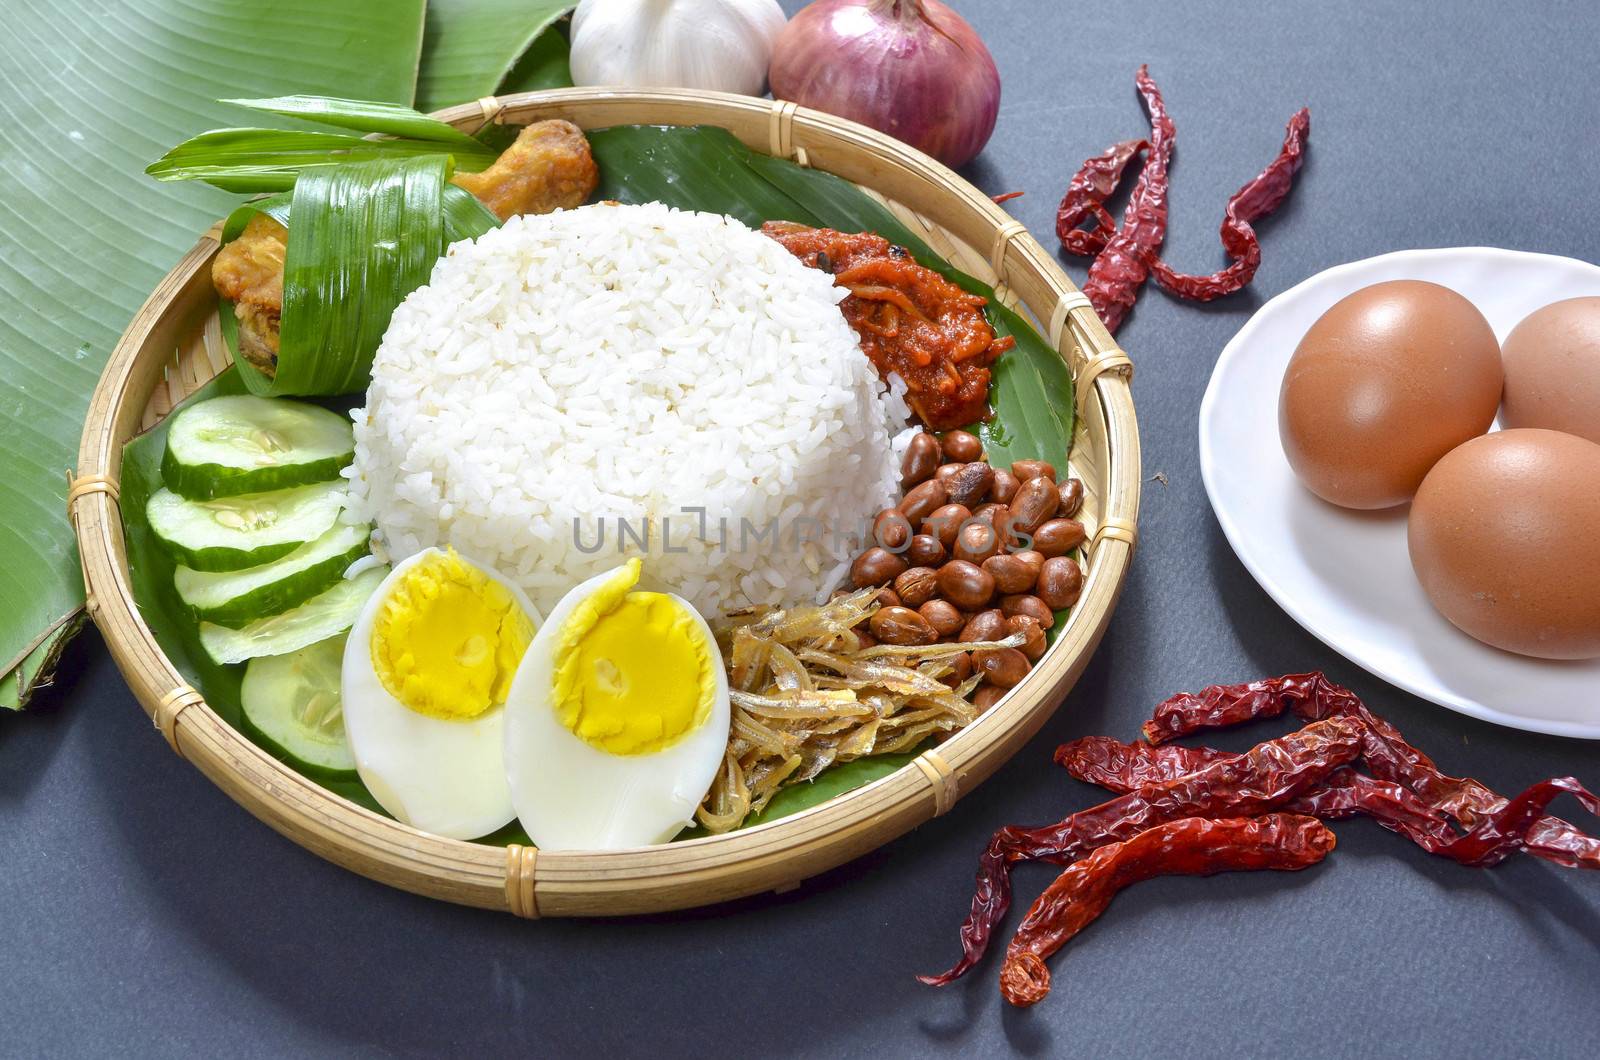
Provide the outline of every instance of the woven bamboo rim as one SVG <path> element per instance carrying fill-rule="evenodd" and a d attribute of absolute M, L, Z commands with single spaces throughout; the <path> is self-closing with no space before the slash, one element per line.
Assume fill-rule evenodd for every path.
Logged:
<path fill-rule="evenodd" d="M 1072 472 L 1084 481 L 1090 545 L 1084 593 L 1057 641 L 1022 684 L 975 723 L 890 776 L 792 817 L 728 835 L 620 852 L 547 852 L 473 844 L 431 836 L 349 803 L 288 769 L 225 724 L 175 670 L 137 613 L 130 586 L 116 490 L 122 445 L 227 365 L 208 273 L 218 231 L 214 226 L 161 282 L 128 327 L 102 374 L 87 415 L 69 507 L 77 532 L 92 612 L 120 669 L 154 723 L 173 748 L 254 815 L 307 849 L 370 878 L 427 896 L 532 917 L 634 914 L 705 905 L 767 890 L 782 891 L 874 848 L 947 810 L 1031 738 L 1078 678 L 1107 626 L 1131 560 L 1139 503 L 1140 455 L 1128 360 L 1049 252 L 987 197 L 940 164 L 869 128 L 785 102 L 711 93 L 575 89 L 485 99 L 441 112 L 440 117 L 470 131 L 490 121 L 518 124 L 557 116 L 589 128 L 635 123 L 716 125 L 728 129 L 750 147 L 837 174 L 871 191 L 956 266 L 995 285 L 1002 301 L 1033 315 L 1081 382 Z"/>

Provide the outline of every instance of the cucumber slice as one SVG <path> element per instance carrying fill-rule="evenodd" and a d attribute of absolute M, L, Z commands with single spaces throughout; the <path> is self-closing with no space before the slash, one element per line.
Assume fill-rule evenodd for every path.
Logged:
<path fill-rule="evenodd" d="M 147 503 L 147 521 L 155 534 L 180 563 L 200 571 L 236 570 L 258 566 L 286 555 L 322 535 L 334 525 L 347 493 L 342 479 L 294 488 L 204 501 L 187 500 L 167 489 L 158 490 Z"/>
<path fill-rule="evenodd" d="M 232 627 L 287 610 L 334 586 L 352 563 L 369 552 L 369 532 L 367 527 L 336 522 L 332 528 L 315 540 L 270 563 L 237 571 L 221 572 L 199 571 L 179 564 L 173 578 L 178 594 L 200 619 Z"/>
<path fill-rule="evenodd" d="M 324 408 L 301 402 L 250 395 L 232 395 L 210 399 L 185 407 L 172 420 L 161 471 L 167 488 L 184 497 L 201 500 L 278 489 L 333 479 L 354 457 L 353 429 L 350 420 Z"/>
<path fill-rule="evenodd" d="M 199 635 L 202 645 L 215 662 L 224 665 L 242 662 L 256 657 L 286 654 L 349 630 L 366 600 L 387 574 L 386 566 L 365 571 L 353 579 L 341 579 L 336 585 L 293 609 L 252 622 L 241 628 L 234 629 L 207 622 L 199 623 Z"/>
<path fill-rule="evenodd" d="M 346 743 L 341 700 L 341 672 L 346 635 L 338 635 L 287 654 L 253 658 L 248 663 L 241 685 L 242 714 L 251 735 L 271 752 L 302 771 L 330 776 L 355 773 L 355 761 Z"/>

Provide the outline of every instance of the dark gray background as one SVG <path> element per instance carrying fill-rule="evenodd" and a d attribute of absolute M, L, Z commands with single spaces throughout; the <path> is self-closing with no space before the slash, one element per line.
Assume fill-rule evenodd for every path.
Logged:
<path fill-rule="evenodd" d="M 1389 689 L 1305 635 L 1255 586 L 1219 534 L 1195 462 L 1196 409 L 1217 352 L 1260 302 L 1321 268 L 1397 248 L 1486 244 L 1600 259 L 1594 195 L 1600 165 L 1594 7 L 1578 3 L 1088 3 L 969 0 L 959 4 L 993 49 L 1006 86 L 998 132 L 970 175 L 986 192 L 1026 191 L 1008 206 L 1049 247 L 1057 198 L 1080 160 L 1145 128 L 1131 76 L 1147 60 L 1178 124 L 1169 261 L 1194 272 L 1222 263 L 1215 231 L 1226 197 L 1275 153 L 1287 118 L 1302 103 L 1313 108 L 1312 155 L 1286 208 L 1262 226 L 1265 262 L 1250 292 L 1203 309 L 1148 290 L 1118 336 L 1139 367 L 1135 386 L 1147 474 L 1140 553 L 1104 645 L 1045 732 L 946 817 L 795 892 L 687 914 L 610 922 L 526 922 L 414 898 L 333 868 L 261 826 L 170 752 L 140 711 L 93 633 L 71 650 L 46 714 L 0 720 L 0 1051 L 31 1055 L 110 1051 L 397 1054 L 490 1050 L 537 1055 L 1080 1053 L 1088 1055 L 1414 1055 L 1593 1056 L 1600 1051 L 1600 879 L 1526 860 L 1478 872 L 1433 859 L 1364 821 L 1338 825 L 1338 852 L 1312 871 L 1142 884 L 1054 960 L 1055 993 L 1030 1012 L 1010 1011 L 998 997 L 992 960 L 957 986 L 936 992 L 911 977 L 950 963 L 978 849 L 998 824 L 1051 820 L 1100 798 L 1049 764 L 1056 743 L 1089 732 L 1130 738 L 1152 705 L 1174 690 L 1320 667 L 1351 685 L 1447 768 L 1509 791 L 1551 774 L 1574 773 L 1600 784 L 1597 745 L 1495 729 Z M 1218 740 L 1234 747 L 1281 731 L 1271 723 Z M 1041 868 L 1019 875 L 1025 902 L 1050 878 Z"/>

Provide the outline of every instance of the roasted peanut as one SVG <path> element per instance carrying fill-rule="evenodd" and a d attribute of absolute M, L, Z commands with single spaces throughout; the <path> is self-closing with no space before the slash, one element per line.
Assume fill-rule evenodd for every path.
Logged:
<path fill-rule="evenodd" d="M 1019 614 L 1006 619 L 1008 635 L 1021 633 L 1026 639 L 1019 649 L 1031 662 L 1036 662 L 1042 657 L 1048 646 L 1043 632 L 1036 620 L 1031 615 Z"/>
<path fill-rule="evenodd" d="M 995 586 L 993 577 L 973 562 L 953 558 L 938 571 L 938 584 L 941 595 L 961 610 L 970 611 L 976 610 L 987 604 L 993 595 Z"/>
<path fill-rule="evenodd" d="M 881 547 L 874 547 L 861 554 L 854 562 L 851 569 L 851 578 L 857 588 L 885 585 L 910 567 L 905 560 Z"/>
<path fill-rule="evenodd" d="M 1009 509 L 1004 505 L 997 502 L 988 502 L 973 510 L 972 517 L 977 520 L 997 528 L 1002 528 L 1009 519 Z"/>
<path fill-rule="evenodd" d="M 1001 554 L 990 557 L 982 562 L 982 566 L 994 579 L 997 591 L 1003 594 L 1016 594 L 1029 592 L 1034 586 L 1038 570 L 1014 554 Z"/>
<path fill-rule="evenodd" d="M 960 529 L 972 516 L 972 512 L 965 506 L 959 503 L 948 503 L 934 510 L 921 522 L 920 533 L 936 537 L 945 549 L 950 549 L 953 545 Z"/>
<path fill-rule="evenodd" d="M 944 485 L 936 480 L 928 480 L 910 490 L 904 497 L 898 506 L 899 511 L 915 526 L 919 525 L 928 514 L 948 502 L 948 496 Z"/>
<path fill-rule="evenodd" d="M 965 621 L 961 613 L 954 605 L 943 599 L 929 599 L 918 608 L 919 614 L 933 627 L 940 637 L 947 637 L 955 635 L 963 628 Z"/>
<path fill-rule="evenodd" d="M 1023 481 L 1009 506 L 1012 516 L 1012 526 L 1019 533 L 1031 535 L 1054 515 L 1059 503 L 1059 497 L 1053 482 L 1040 476 Z"/>
<path fill-rule="evenodd" d="M 993 501 L 1008 505 L 1020 486 L 1020 480 L 1008 470 L 996 468 L 990 492 L 990 497 Z"/>
<path fill-rule="evenodd" d="M 947 481 L 946 486 L 951 501 L 971 508 L 982 502 L 992 487 L 994 474 L 993 470 L 989 465 L 979 462 L 967 464 Z"/>
<path fill-rule="evenodd" d="M 949 480 L 961 470 L 966 465 L 963 463 L 947 463 L 940 466 L 935 473 L 934 478 L 943 485 L 948 484 Z"/>
<path fill-rule="evenodd" d="M 956 560 L 963 560 L 969 563 L 981 565 L 984 561 L 1000 552 L 1002 547 L 1001 533 L 994 527 L 986 523 L 974 520 L 966 523 L 961 529 L 952 548 L 952 554 Z"/>
<path fill-rule="evenodd" d="M 958 641 L 968 643 L 1002 640 L 1006 634 L 1006 616 L 998 609 L 988 609 L 975 614 L 966 623 L 959 634 Z"/>
<path fill-rule="evenodd" d="M 1025 482 L 1036 477 L 1043 477 L 1054 483 L 1056 476 L 1056 471 L 1053 465 L 1041 460 L 1020 460 L 1012 462 L 1011 471 L 1020 481 Z"/>
<path fill-rule="evenodd" d="M 904 558 L 916 565 L 936 568 L 945 562 L 948 554 L 946 549 L 936 536 L 926 534 L 917 534 L 912 537 L 904 553 Z"/>
<path fill-rule="evenodd" d="M 1001 648 L 972 652 L 974 668 L 983 673 L 988 683 L 1003 688 L 1013 687 L 1023 679 L 1031 668 L 1030 662 L 1023 653 L 1013 648 Z"/>
<path fill-rule="evenodd" d="M 1041 553 L 1033 549 L 1029 549 L 1012 553 L 1017 559 L 1027 565 L 1031 573 L 1032 580 L 1036 581 L 1040 570 L 1046 557 Z"/>
<path fill-rule="evenodd" d="M 923 645 L 935 643 L 937 637 L 933 629 L 917 612 L 905 607 L 893 606 L 879 609 L 869 620 L 870 631 L 880 642 L 893 645 Z"/>
<path fill-rule="evenodd" d="M 938 589 L 937 578 L 937 571 L 929 567 L 912 567 L 895 578 L 893 588 L 901 604 L 910 608 L 919 608 L 936 595 Z"/>
<path fill-rule="evenodd" d="M 1003 615 L 1008 618 L 1018 615 L 1024 615 L 1034 618 L 1043 629 L 1050 629 L 1054 622 L 1054 614 L 1050 607 L 1037 595 L 1025 594 L 1003 595 L 1000 601 L 1000 608 Z"/>
<path fill-rule="evenodd" d="M 912 525 L 909 519 L 897 509 L 889 508 L 880 512 L 874 519 L 872 535 L 878 545 L 892 552 L 899 553 L 904 549 L 913 533 Z"/>
<path fill-rule="evenodd" d="M 979 460 L 982 456 L 983 450 L 981 441 L 973 434 L 960 430 L 947 431 L 942 437 L 941 443 L 944 459 L 949 462 L 958 462 L 965 463 Z"/>
<path fill-rule="evenodd" d="M 920 432 L 911 439 L 902 461 L 901 482 L 902 489 L 908 490 L 932 477 L 940 462 L 940 446 L 938 440 L 926 432 Z"/>
<path fill-rule="evenodd" d="M 1058 511 L 1059 516 L 1071 518 L 1077 515 L 1082 506 L 1084 498 L 1084 487 L 1082 482 L 1075 478 L 1069 478 L 1066 482 L 1060 485 L 1058 491 L 1060 501 Z"/>
<path fill-rule="evenodd" d="M 880 607 L 903 606 L 898 594 L 888 587 L 877 590 L 870 601 Z"/>
<path fill-rule="evenodd" d="M 1033 533 L 1033 549 L 1048 557 L 1058 557 L 1066 554 L 1084 542 L 1086 534 L 1083 524 L 1076 519 L 1053 518 L 1040 525 Z"/>
<path fill-rule="evenodd" d="M 856 638 L 858 643 L 858 651 L 875 646 L 879 643 L 876 638 L 872 636 L 868 629 L 864 626 L 858 625 L 851 631 Z"/>
<path fill-rule="evenodd" d="M 1084 579 L 1082 571 L 1076 561 L 1069 557 L 1062 556 L 1047 559 L 1042 568 L 1035 590 L 1042 602 L 1053 610 L 1065 609 L 1076 603 L 1081 595 Z"/>
<path fill-rule="evenodd" d="M 973 696 L 972 703 L 981 711 L 985 711 L 991 708 L 1003 697 L 1007 690 L 992 684 L 984 683 L 978 688 Z"/>

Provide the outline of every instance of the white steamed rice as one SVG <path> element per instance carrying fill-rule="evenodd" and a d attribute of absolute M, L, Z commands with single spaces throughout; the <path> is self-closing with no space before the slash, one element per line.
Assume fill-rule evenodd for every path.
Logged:
<path fill-rule="evenodd" d="M 356 410 L 351 516 L 375 523 L 390 560 L 446 543 L 520 583 L 545 613 L 573 585 L 633 554 L 644 554 L 647 583 L 682 595 L 710 617 L 750 603 L 790 604 L 819 598 L 836 586 L 857 549 L 862 526 L 898 496 L 899 455 L 908 437 L 906 405 L 881 383 L 836 306 L 845 293 L 772 241 L 730 217 L 651 206 L 598 205 L 542 216 L 517 217 L 478 239 L 456 244 L 396 311 L 377 354 L 365 409 Z M 619 518 L 632 534 L 619 542 Z M 649 548 L 638 545 L 648 520 Z"/>

